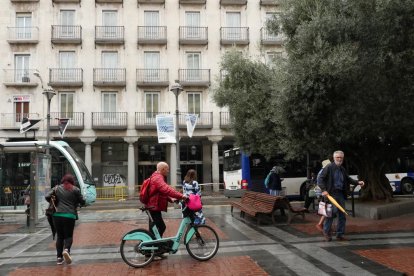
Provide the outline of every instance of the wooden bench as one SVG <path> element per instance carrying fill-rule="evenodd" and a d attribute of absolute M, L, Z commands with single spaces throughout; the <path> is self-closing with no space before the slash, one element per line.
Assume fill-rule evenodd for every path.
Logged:
<path fill-rule="evenodd" d="M 295 217 L 299 215 L 304 219 L 306 211 L 306 208 L 295 208 L 292 206 L 287 198 L 280 196 L 273 196 L 268 194 L 250 191 L 246 191 L 243 195 L 240 201 L 235 201 L 231 202 L 231 214 L 233 214 L 233 209 L 235 208 L 240 209 L 240 215 L 243 219 L 246 213 L 247 214 L 257 219 L 257 224 L 259 225 L 261 220 L 266 217 L 271 217 L 273 223 L 276 224 L 275 216 L 277 211 L 280 210 L 283 216 L 285 208 L 287 211 L 288 224 L 290 224 L 291 220 Z"/>
<path fill-rule="evenodd" d="M 233 209 L 235 208 L 240 209 L 240 215 L 243 219 L 246 213 L 247 214 L 257 219 L 257 223 L 259 226 L 261 219 L 271 217 L 273 223 L 276 224 L 275 218 L 275 214 L 278 209 L 284 208 L 285 204 L 280 204 L 285 199 L 280 196 L 273 196 L 268 194 L 250 191 L 246 191 L 243 195 L 240 201 L 235 201 L 231 202 L 231 212 L 233 215 Z"/>

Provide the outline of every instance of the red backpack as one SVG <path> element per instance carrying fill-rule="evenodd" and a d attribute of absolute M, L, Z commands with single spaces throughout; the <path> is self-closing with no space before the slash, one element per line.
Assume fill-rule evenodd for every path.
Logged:
<path fill-rule="evenodd" d="M 140 190 L 139 197 L 140 201 L 144 204 L 148 204 L 150 196 L 150 186 L 151 178 L 146 178 L 148 179 L 145 179 L 142 185 Z"/>

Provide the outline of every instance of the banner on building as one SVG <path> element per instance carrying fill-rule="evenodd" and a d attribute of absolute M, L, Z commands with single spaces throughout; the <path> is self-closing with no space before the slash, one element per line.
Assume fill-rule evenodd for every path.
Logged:
<path fill-rule="evenodd" d="M 29 130 L 34 127 L 37 123 L 41 121 L 41 119 L 31 119 L 24 117 L 22 120 L 20 128 L 20 133 L 23 133 Z"/>
<path fill-rule="evenodd" d="M 59 123 L 58 125 L 59 129 L 59 133 L 62 139 L 68 125 L 70 119 L 66 118 L 59 118 L 58 121 L 59 119 Z"/>
<path fill-rule="evenodd" d="M 198 118 L 198 114 L 186 114 L 185 116 L 187 128 L 187 132 L 189 137 L 191 138 L 193 134 L 195 127 L 197 123 Z"/>
<path fill-rule="evenodd" d="M 156 115 L 156 125 L 157 129 L 158 141 L 160 143 L 176 143 L 175 132 L 175 127 L 176 123 L 175 120 L 175 116 L 170 114 L 163 114 L 161 115 Z"/>

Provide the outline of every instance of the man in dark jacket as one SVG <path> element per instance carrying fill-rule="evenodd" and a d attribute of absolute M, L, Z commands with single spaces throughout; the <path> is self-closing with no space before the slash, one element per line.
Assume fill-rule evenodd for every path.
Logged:
<path fill-rule="evenodd" d="M 319 178 L 320 182 L 319 185 L 322 191 L 323 196 L 331 195 L 344 209 L 345 207 L 345 202 L 350 188 L 350 184 L 364 186 L 364 182 L 355 180 L 350 177 L 343 166 L 342 166 L 344 155 L 343 151 L 335 151 L 333 155 L 334 162 L 326 166 L 321 173 Z M 344 236 L 345 231 L 346 219 L 344 212 L 338 212 L 337 208 L 333 205 L 333 214 L 338 214 L 338 220 L 336 236 L 339 241 L 347 240 Z M 326 241 L 332 241 L 331 232 L 331 228 L 333 220 L 333 216 L 325 219 L 323 230 L 323 234 Z"/>

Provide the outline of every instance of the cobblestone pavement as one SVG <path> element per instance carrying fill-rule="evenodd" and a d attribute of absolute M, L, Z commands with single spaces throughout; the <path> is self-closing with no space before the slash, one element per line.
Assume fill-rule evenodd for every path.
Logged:
<path fill-rule="evenodd" d="M 414 275 L 414 214 L 383 220 L 372 220 L 348 217 L 347 226 L 349 242 L 324 242 L 320 233 L 315 226 L 319 218 L 316 214 L 307 214 L 305 221 L 295 218 L 291 225 L 287 225 L 284 219 L 280 218 L 276 226 L 269 224 L 257 226 L 255 220 L 250 219 L 242 220 L 237 211 L 232 217 L 229 206 L 205 206 L 204 211 L 208 224 L 216 230 L 220 239 L 220 247 L 217 255 L 208 262 L 198 262 L 189 256 L 184 246 L 174 255 L 170 255 L 165 259 L 153 262 L 145 268 L 139 269 L 131 268 L 122 261 L 119 251 L 120 240 L 123 234 L 134 228 L 147 228 L 147 217 L 134 209 L 102 210 L 93 210 L 83 209 L 76 227 L 72 253 L 74 261 L 71 265 L 56 265 L 54 242 L 45 220 L 38 224 L 34 233 L 28 233 L 23 216 L 5 217 L 5 221 L 0 221 L 0 275 L 162 275 L 341 275 Z M 174 235 L 180 222 L 181 215 L 180 210 L 171 208 L 164 216 L 167 226 L 166 236 Z"/>

